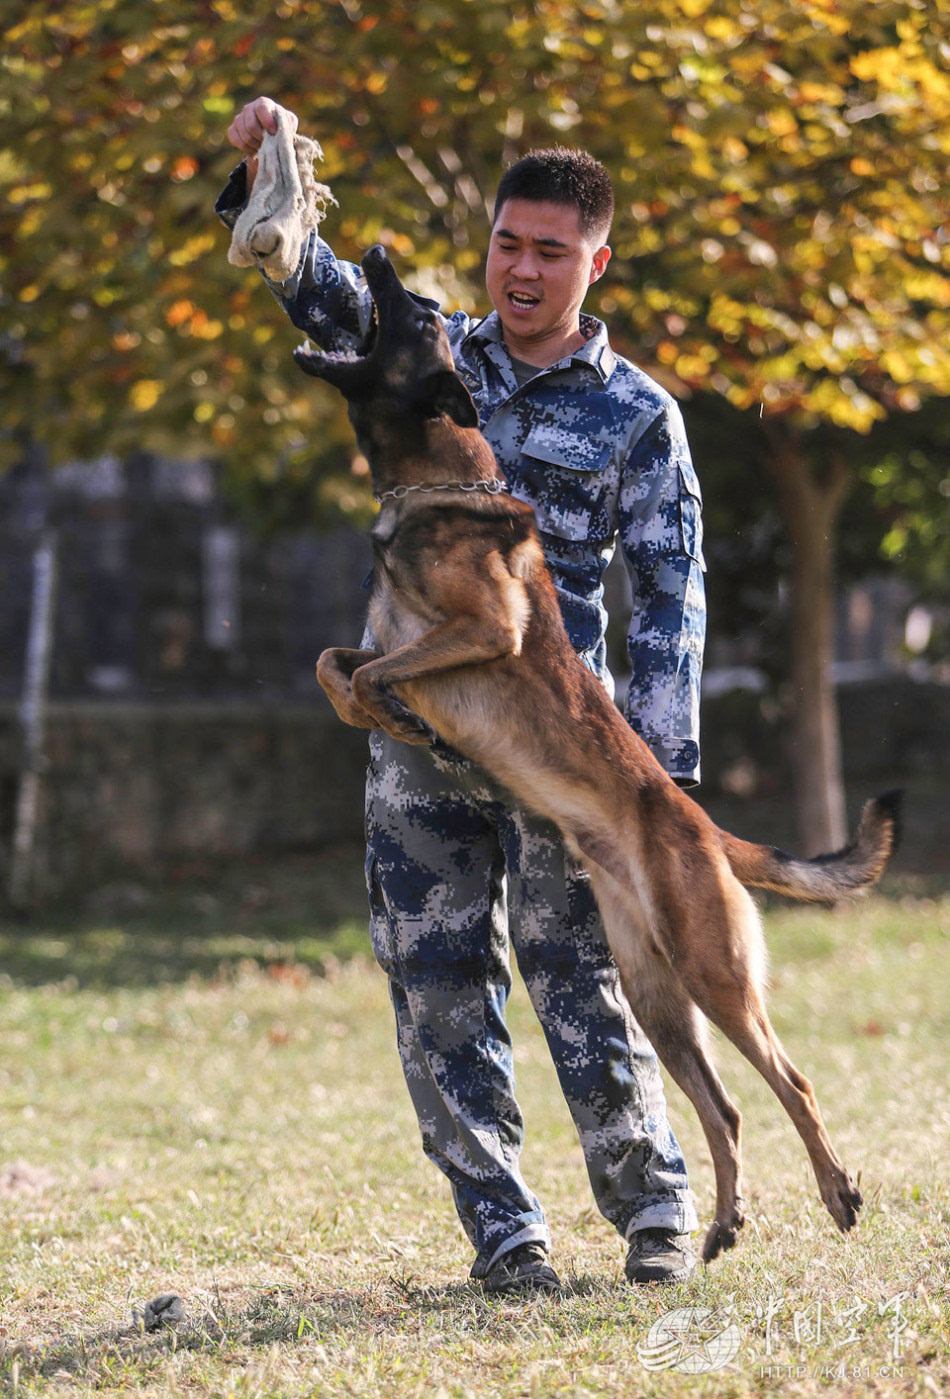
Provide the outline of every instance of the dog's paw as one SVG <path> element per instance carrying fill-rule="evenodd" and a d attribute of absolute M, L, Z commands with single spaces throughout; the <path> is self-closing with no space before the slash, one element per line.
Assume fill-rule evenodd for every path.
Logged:
<path fill-rule="evenodd" d="M 382 726 L 388 734 L 400 741 L 419 746 L 429 746 L 437 737 L 435 731 L 423 720 L 407 710 L 404 718 L 397 718 L 389 713 Z"/>
<path fill-rule="evenodd" d="M 744 1216 L 738 1206 L 722 1221 L 717 1219 L 710 1225 L 705 1238 L 702 1253 L 703 1263 L 709 1263 L 721 1253 L 732 1249 L 737 1243 L 739 1231 L 745 1222 Z"/>
<path fill-rule="evenodd" d="M 376 710 L 379 724 L 391 736 L 401 741 L 417 745 L 429 745 L 437 736 L 429 724 L 389 691 L 380 691 L 381 703 Z"/>
<path fill-rule="evenodd" d="M 846 1174 L 843 1180 L 824 1202 L 841 1232 L 848 1232 L 858 1223 L 858 1214 L 863 1204 L 863 1195 L 852 1183 Z"/>
<path fill-rule="evenodd" d="M 373 718 L 374 724 L 396 739 L 418 745 L 429 744 L 437 737 L 430 725 L 398 698 L 388 684 L 377 682 L 365 673 L 372 668 L 368 666 L 356 670 L 350 683 L 350 687 L 354 703 Z"/>

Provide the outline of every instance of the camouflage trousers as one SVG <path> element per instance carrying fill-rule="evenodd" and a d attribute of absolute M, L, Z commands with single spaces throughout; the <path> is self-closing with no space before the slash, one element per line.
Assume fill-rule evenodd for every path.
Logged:
<path fill-rule="evenodd" d="M 461 1223 L 477 1254 L 471 1275 L 480 1277 L 511 1248 L 528 1241 L 550 1242 L 542 1208 L 518 1167 L 525 1126 L 515 1095 L 512 1046 L 504 1015 L 511 986 L 509 937 L 579 1135 L 597 1207 L 623 1236 L 657 1225 L 682 1232 L 698 1227 L 682 1154 L 670 1128 L 657 1062 L 621 991 L 588 879 L 568 855 L 557 828 L 520 808 L 481 770 L 440 744 L 431 749 L 400 743 L 377 731 L 371 735 L 367 795 L 367 873 L 374 954 L 389 979 L 402 1064 L 427 1155 L 448 1176 Z"/>

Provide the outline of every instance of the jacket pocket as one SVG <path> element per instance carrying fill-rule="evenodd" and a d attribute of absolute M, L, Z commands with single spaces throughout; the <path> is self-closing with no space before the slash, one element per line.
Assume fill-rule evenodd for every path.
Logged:
<path fill-rule="evenodd" d="M 383 971 L 391 978 L 395 975 L 397 965 L 393 938 L 384 894 L 375 856 L 369 854 L 366 861 L 365 871 L 370 913 L 370 939 L 375 959 Z"/>
<path fill-rule="evenodd" d="M 513 488 L 513 495 L 533 506 L 540 530 L 564 539 L 582 541 L 598 536 L 606 526 L 601 520 L 604 473 L 611 459 L 612 446 L 587 434 L 568 430 L 562 425 L 541 421 L 534 426 L 523 444 L 520 478 Z"/>
<path fill-rule="evenodd" d="M 703 550 L 702 498 L 698 480 L 692 467 L 687 468 L 680 464 L 679 468 L 679 517 L 682 548 L 686 554 L 700 564 L 704 572 L 706 567 Z"/>

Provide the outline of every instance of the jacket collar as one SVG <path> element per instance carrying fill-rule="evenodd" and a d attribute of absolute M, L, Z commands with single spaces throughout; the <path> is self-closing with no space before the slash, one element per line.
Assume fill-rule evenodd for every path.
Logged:
<path fill-rule="evenodd" d="M 616 364 L 616 357 L 609 344 L 607 330 L 603 322 L 583 312 L 580 318 L 580 327 L 586 338 L 585 343 L 570 355 L 550 366 L 549 369 L 563 368 L 569 365 L 583 366 L 594 370 L 603 384 L 607 382 Z M 499 346 L 510 359 L 510 353 L 504 343 L 502 324 L 497 312 L 493 311 L 470 331 L 467 340 L 487 345 Z M 497 352 L 490 357 L 497 359 Z"/>

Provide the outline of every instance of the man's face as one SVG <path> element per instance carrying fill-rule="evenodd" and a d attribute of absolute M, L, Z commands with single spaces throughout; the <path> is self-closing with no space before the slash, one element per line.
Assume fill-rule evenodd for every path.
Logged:
<path fill-rule="evenodd" d="M 581 231 L 578 211 L 570 205 L 514 198 L 507 201 L 498 212 L 492 232 L 486 267 L 487 291 L 500 317 L 509 350 L 529 353 L 562 350 L 578 334 L 580 308 L 591 282 L 601 275 L 611 254 L 608 246 L 598 247 Z"/>

